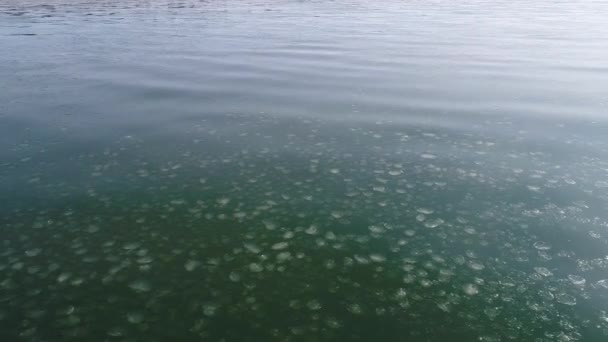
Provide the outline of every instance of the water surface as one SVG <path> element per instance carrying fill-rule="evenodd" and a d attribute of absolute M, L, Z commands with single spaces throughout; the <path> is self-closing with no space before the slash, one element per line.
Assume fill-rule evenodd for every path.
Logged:
<path fill-rule="evenodd" d="M 607 3 L 599 1 L 384 1 L 344 0 L 329 1 L 7 0 L 0 7 L 0 340 L 17 341 L 604 341 L 608 338 L 608 51 Z"/>

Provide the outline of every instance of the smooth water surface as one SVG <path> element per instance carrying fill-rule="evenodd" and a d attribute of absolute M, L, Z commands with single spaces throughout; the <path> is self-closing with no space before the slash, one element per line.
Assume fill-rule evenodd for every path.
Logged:
<path fill-rule="evenodd" d="M 205 0 L 2 0 L 0 8 L 0 341 L 608 341 L 608 3 L 603 1 L 537 1 Z"/>

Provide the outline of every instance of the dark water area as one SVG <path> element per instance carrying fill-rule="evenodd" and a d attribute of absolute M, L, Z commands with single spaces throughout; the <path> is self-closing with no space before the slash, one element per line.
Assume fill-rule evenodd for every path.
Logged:
<path fill-rule="evenodd" d="M 317 1 L 3 0 L 0 6 L 0 341 L 608 341 L 608 58 L 607 1 L 376 1 L 354 0 Z"/>

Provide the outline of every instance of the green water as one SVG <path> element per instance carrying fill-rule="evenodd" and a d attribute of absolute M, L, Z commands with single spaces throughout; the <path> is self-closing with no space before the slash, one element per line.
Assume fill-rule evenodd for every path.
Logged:
<path fill-rule="evenodd" d="M 585 2 L 462 2 L 276 1 L 106 1 L 98 3 L 32 0 L 0 4 L 0 289 L 0 341 L 605 341 L 608 337 L 608 139 L 606 52 L 602 44 L 608 33 L 601 14 L 605 4 Z"/>

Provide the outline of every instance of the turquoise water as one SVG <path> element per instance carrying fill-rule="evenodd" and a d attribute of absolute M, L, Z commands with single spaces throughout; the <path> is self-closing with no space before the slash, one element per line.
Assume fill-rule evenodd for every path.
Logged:
<path fill-rule="evenodd" d="M 0 3 L 0 341 L 606 341 L 608 337 L 608 50 L 607 3 L 587 1 L 316 1 L 9 0 Z"/>

